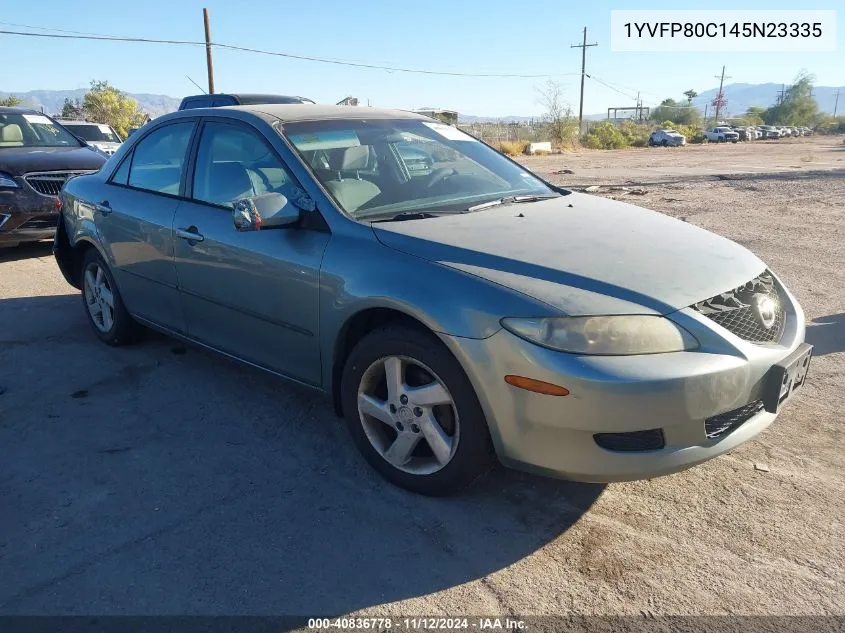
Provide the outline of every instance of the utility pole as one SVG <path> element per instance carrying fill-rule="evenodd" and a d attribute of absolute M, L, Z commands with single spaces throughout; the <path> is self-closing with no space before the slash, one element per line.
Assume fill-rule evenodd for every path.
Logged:
<path fill-rule="evenodd" d="M 778 95 L 777 104 L 780 105 L 783 101 L 785 93 L 785 84 L 782 84 L 782 90 L 778 92 L 780 93 Z"/>
<path fill-rule="evenodd" d="M 584 93 L 585 76 L 586 48 L 596 46 L 599 44 L 595 43 L 587 44 L 587 27 L 585 26 L 583 30 L 583 41 L 581 45 L 571 45 L 571 48 L 582 48 L 581 82 L 579 116 L 579 135 L 583 129 L 583 115 Z"/>
<path fill-rule="evenodd" d="M 840 92 L 838 89 L 835 95 L 835 102 L 833 114 L 833 117 L 836 118 L 836 116 L 838 108 L 838 103 Z"/>
<path fill-rule="evenodd" d="M 723 64 L 720 81 L 720 85 L 716 100 L 715 109 L 715 114 L 714 125 L 718 125 L 719 121 L 719 114 L 723 99 L 723 85 L 725 77 L 725 67 Z M 729 79 L 732 77 L 726 77 Z"/>
<path fill-rule="evenodd" d="M 208 83 L 208 94 L 214 94 L 214 78 L 213 73 L 212 50 L 209 16 L 207 8 L 203 8 L 204 24 L 206 48 Z"/>

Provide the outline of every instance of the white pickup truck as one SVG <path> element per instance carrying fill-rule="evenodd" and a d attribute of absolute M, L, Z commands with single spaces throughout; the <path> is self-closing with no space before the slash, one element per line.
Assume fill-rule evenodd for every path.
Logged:
<path fill-rule="evenodd" d="M 709 142 L 723 142 L 730 141 L 734 143 L 739 142 L 739 134 L 730 128 L 725 126 L 718 126 L 709 130 L 704 133 Z"/>

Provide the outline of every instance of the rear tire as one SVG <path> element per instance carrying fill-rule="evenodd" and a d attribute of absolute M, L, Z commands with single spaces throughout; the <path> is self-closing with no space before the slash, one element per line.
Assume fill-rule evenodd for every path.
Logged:
<path fill-rule="evenodd" d="M 118 346 L 134 342 L 138 338 L 141 328 L 131 317 L 125 307 L 114 279 L 108 267 L 96 249 L 92 248 L 85 253 L 81 269 L 80 282 L 82 289 L 82 299 L 89 322 L 99 339 L 109 345 Z"/>
<path fill-rule="evenodd" d="M 386 479 L 395 485 L 420 494 L 435 496 L 451 494 L 462 489 L 488 470 L 495 460 L 485 417 L 473 387 L 457 360 L 434 335 L 417 326 L 394 324 L 374 330 L 357 344 L 348 358 L 342 374 L 341 393 L 344 415 L 353 440 L 367 462 Z"/>

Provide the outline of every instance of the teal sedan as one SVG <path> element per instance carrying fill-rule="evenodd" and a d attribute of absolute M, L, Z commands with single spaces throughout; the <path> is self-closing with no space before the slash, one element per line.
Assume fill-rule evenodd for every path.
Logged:
<path fill-rule="evenodd" d="M 364 458 L 390 482 L 423 494 L 446 494 L 461 489 L 496 463 L 572 479 L 598 482 L 645 478 L 677 471 L 726 452 L 764 430 L 806 378 L 812 349 L 805 341 L 802 308 L 774 272 L 746 248 L 697 227 L 639 207 L 558 188 L 459 129 L 414 113 L 353 106 L 266 105 L 191 109 L 160 117 L 131 136 L 97 173 L 70 179 L 61 193 L 61 217 L 53 251 L 66 280 L 81 290 L 83 307 L 96 337 L 110 346 L 134 342 L 145 326 L 328 394 Z"/>

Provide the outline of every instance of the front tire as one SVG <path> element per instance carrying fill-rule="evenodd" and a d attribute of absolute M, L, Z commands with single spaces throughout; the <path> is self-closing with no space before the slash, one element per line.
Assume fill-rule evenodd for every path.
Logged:
<path fill-rule="evenodd" d="M 140 328 L 127 312 L 114 279 L 108 267 L 96 249 L 90 248 L 83 259 L 81 274 L 82 298 L 88 320 L 97 336 L 108 345 L 118 346 L 133 342 L 137 337 Z"/>
<path fill-rule="evenodd" d="M 458 362 L 435 336 L 419 327 L 407 325 L 389 325 L 373 331 L 358 343 L 348 358 L 342 374 L 341 393 L 344 415 L 354 442 L 368 463 L 391 483 L 416 493 L 439 496 L 459 491 L 489 469 L 493 461 L 493 451 L 485 418 L 472 385 Z"/>

